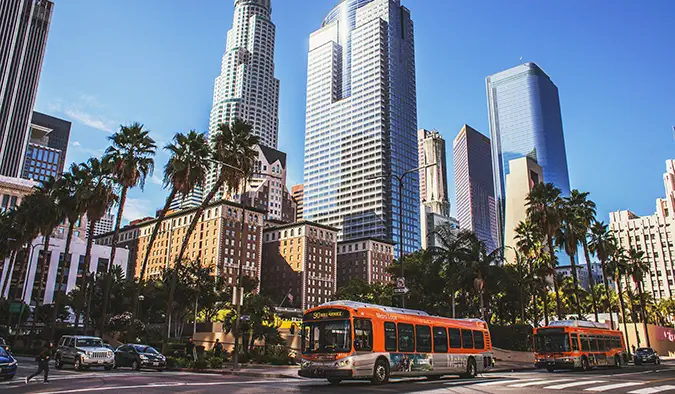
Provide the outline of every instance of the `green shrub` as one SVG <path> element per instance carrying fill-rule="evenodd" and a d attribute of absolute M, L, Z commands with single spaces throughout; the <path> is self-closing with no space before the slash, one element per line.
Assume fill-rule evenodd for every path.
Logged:
<path fill-rule="evenodd" d="M 209 368 L 215 369 L 219 369 L 223 367 L 222 366 L 225 360 L 220 357 L 212 356 L 210 357 L 206 357 L 205 360 L 207 361 Z"/>
<path fill-rule="evenodd" d="M 198 359 L 192 363 L 192 368 L 197 369 L 206 369 L 210 366 L 206 359 Z"/>
<path fill-rule="evenodd" d="M 191 366 L 191 360 L 186 359 L 181 357 L 168 356 L 167 359 L 167 367 L 172 368 L 187 368 Z"/>

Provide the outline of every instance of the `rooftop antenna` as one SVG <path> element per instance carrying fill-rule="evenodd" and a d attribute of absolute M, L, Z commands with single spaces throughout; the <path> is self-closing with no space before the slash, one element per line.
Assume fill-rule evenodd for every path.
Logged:
<path fill-rule="evenodd" d="M 520 59 L 520 63 L 522 66 L 523 62 L 523 58 L 521 55 Z"/>

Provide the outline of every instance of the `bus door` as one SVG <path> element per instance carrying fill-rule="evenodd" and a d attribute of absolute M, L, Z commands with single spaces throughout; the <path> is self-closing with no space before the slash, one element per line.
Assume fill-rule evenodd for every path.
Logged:
<path fill-rule="evenodd" d="M 357 376 L 371 375 L 373 370 L 377 355 L 373 351 L 373 328 L 371 319 L 357 318 L 353 318 L 354 328 L 354 345 L 353 343 L 354 352 L 353 361 Z"/>

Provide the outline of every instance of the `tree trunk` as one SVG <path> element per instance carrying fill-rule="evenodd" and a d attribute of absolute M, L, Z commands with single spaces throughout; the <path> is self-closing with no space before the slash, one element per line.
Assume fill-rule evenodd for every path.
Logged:
<path fill-rule="evenodd" d="M 638 282 L 638 289 L 639 293 L 642 312 L 643 318 L 643 328 L 644 328 L 647 345 L 647 347 L 651 347 L 650 339 L 648 331 L 648 325 L 646 307 L 644 298 L 644 294 L 642 286 L 642 282 Z"/>
<path fill-rule="evenodd" d="M 592 305 L 594 313 L 595 321 L 599 322 L 598 314 L 597 301 L 594 286 L 594 281 L 593 277 L 592 270 L 588 248 L 588 244 L 585 236 L 582 240 L 582 245 L 586 262 L 589 280 L 589 285 L 590 291 L 592 298 Z"/>
<path fill-rule="evenodd" d="M 91 300 L 93 293 L 94 280 L 89 285 L 91 258 L 91 253 L 93 245 L 93 237 L 95 225 L 98 219 L 89 221 L 89 233 L 90 235 L 87 240 L 85 255 L 85 266 L 83 270 L 83 281 L 84 287 L 83 294 L 85 306 L 85 312 L 83 324 L 83 331 L 86 335 L 89 326 L 91 305 Z"/>
<path fill-rule="evenodd" d="M 120 230 L 126 198 L 128 190 L 128 186 L 124 186 L 121 193 L 119 207 L 117 214 L 115 227 L 112 238 L 111 247 L 110 258 L 105 270 L 103 283 L 104 285 L 104 289 L 102 311 L 101 319 L 99 325 L 100 334 L 102 334 L 105 328 L 108 307 L 112 282 L 110 279 L 109 274 L 110 269 L 114 264 L 114 260 L 116 253 L 116 247 Z"/>
<path fill-rule="evenodd" d="M 637 317 L 635 313 L 635 302 L 633 293 L 631 289 L 630 278 L 629 276 L 626 276 L 627 290 L 630 303 L 631 307 L 631 316 L 634 326 L 635 333 L 637 340 L 637 346 L 640 347 L 641 341 L 638 330 L 637 323 Z"/>
<path fill-rule="evenodd" d="M 611 329 L 614 329 L 613 313 L 612 306 L 611 293 L 609 287 L 606 271 L 606 262 L 603 260 L 601 260 L 602 273 L 603 277 L 603 284 L 605 288 L 606 295 L 608 302 L 608 307 L 610 318 Z"/>
<path fill-rule="evenodd" d="M 65 272 L 70 269 L 70 264 L 71 262 L 68 256 L 70 251 L 70 243 L 71 243 L 76 220 L 74 221 L 69 218 L 69 225 L 63 259 L 63 269 L 62 269 L 57 282 L 57 287 L 54 293 L 54 306 L 51 317 L 50 336 L 49 335 L 50 340 L 55 340 L 54 336 L 58 310 L 60 306 L 62 295 L 62 290 Z"/>
<path fill-rule="evenodd" d="M 574 290 L 576 301 L 576 310 L 579 320 L 583 320 L 582 314 L 581 301 L 579 294 L 578 276 L 577 275 L 575 259 L 575 254 L 571 253 L 573 254 L 569 254 L 572 271 Z"/>
<path fill-rule="evenodd" d="M 616 282 L 621 311 L 623 321 L 625 337 L 626 337 L 626 345 L 629 352 L 630 354 L 630 342 L 628 336 L 627 323 L 625 315 L 625 309 L 622 292 L 622 289 L 620 281 L 620 276 L 618 273 L 616 276 Z"/>
<path fill-rule="evenodd" d="M 544 288 L 544 292 L 542 300 L 543 300 L 543 310 L 544 314 L 545 326 L 548 326 L 549 322 L 548 309 L 548 288 L 546 284 L 545 284 Z"/>
<path fill-rule="evenodd" d="M 9 262 L 7 266 L 7 273 L 5 277 L 1 288 L 0 294 L 0 298 L 5 297 L 5 293 L 8 288 L 10 281 L 11 277 L 13 273 L 16 262 L 16 259 L 18 251 L 12 250 L 9 257 Z M 8 290 L 7 293 L 7 300 L 10 300 L 10 295 Z"/>
<path fill-rule="evenodd" d="M 553 237 L 549 234 L 547 237 L 548 248 L 548 252 L 550 253 L 551 262 L 551 266 L 554 273 L 553 275 L 556 300 L 556 310 L 558 317 L 558 319 L 562 319 L 561 306 L 561 302 L 559 294 L 557 289 L 557 285 L 555 279 L 555 267 L 558 265 L 553 263 L 556 262 L 555 254 L 555 250 L 553 244 Z"/>
<path fill-rule="evenodd" d="M 452 317 L 453 319 L 456 318 L 456 292 L 454 291 L 452 291 L 451 299 L 452 313 Z"/>
<path fill-rule="evenodd" d="M 554 269 L 553 279 L 553 283 L 555 295 L 557 312 L 558 319 L 561 320 L 563 319 L 562 314 L 560 297 L 558 285 L 555 275 L 555 271 Z M 545 285 L 546 292 L 545 293 L 545 297 L 548 298 L 548 285 L 546 282 Z"/>
<path fill-rule="evenodd" d="M 32 247 L 31 241 L 29 241 L 26 246 L 23 258 L 23 262 L 20 268 L 19 274 L 17 277 L 17 285 L 15 291 L 15 299 L 19 300 L 23 303 L 23 288 L 27 281 L 27 268 L 29 263 L 31 249 Z M 11 281 L 10 286 L 11 288 Z"/>

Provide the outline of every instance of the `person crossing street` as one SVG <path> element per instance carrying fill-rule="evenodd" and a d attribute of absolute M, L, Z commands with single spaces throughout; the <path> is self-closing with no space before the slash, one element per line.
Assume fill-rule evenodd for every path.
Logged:
<path fill-rule="evenodd" d="M 27 384 L 33 377 L 37 376 L 41 373 L 44 373 L 44 378 L 43 383 L 45 384 L 49 383 L 48 381 L 49 367 L 49 362 L 52 356 L 52 350 L 53 344 L 47 342 L 40 354 L 36 358 L 38 363 L 38 367 L 37 371 L 32 374 L 25 379 L 25 384 Z"/>

